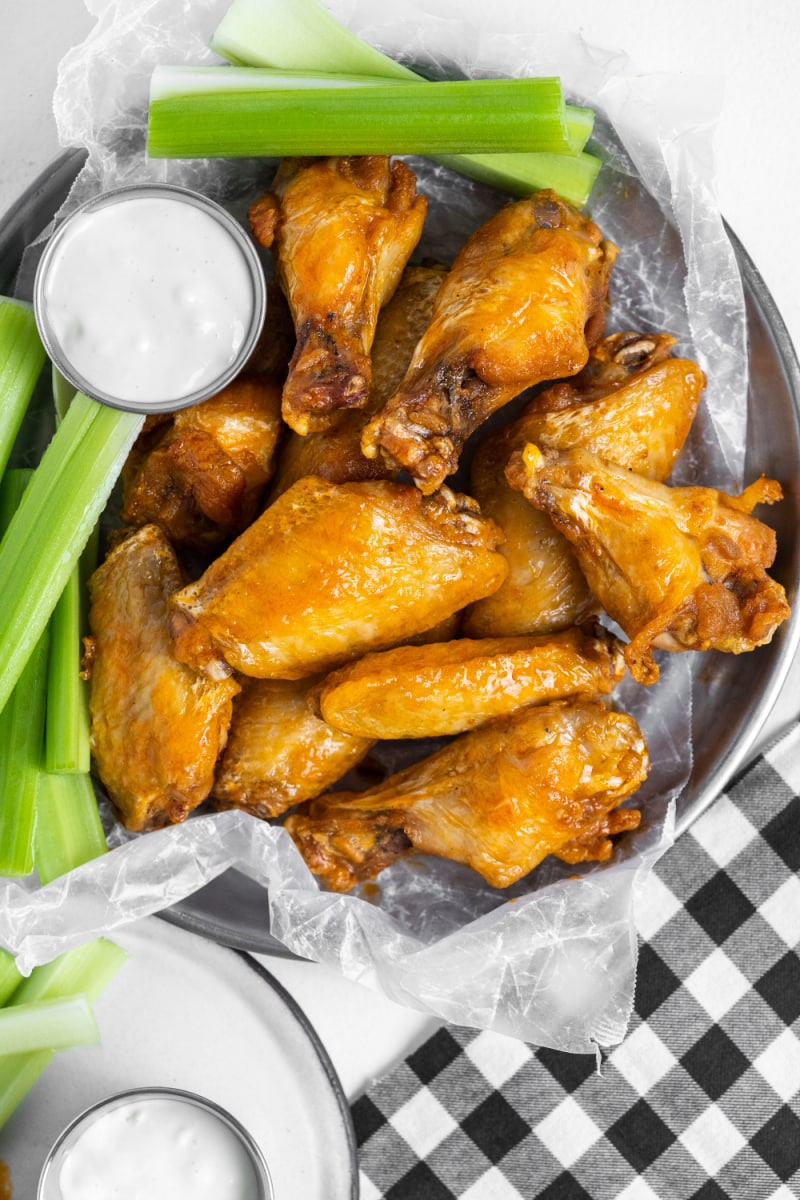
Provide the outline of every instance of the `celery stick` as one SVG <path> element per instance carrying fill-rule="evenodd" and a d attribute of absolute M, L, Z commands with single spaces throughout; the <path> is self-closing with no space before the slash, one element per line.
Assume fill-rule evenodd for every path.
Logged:
<path fill-rule="evenodd" d="M 22 980 L 22 976 L 17 967 L 13 956 L 7 951 L 0 948 L 0 1007 L 4 1006 Z"/>
<path fill-rule="evenodd" d="M 60 421 L 64 416 L 77 389 L 63 376 L 56 366 L 52 364 L 51 369 L 53 397 L 57 420 Z"/>
<path fill-rule="evenodd" d="M 58 774 L 43 772 L 39 775 L 36 800 L 36 823 L 34 839 L 34 863 L 40 882 L 45 884 L 105 852 L 107 845 L 91 779 L 88 774 Z"/>
<path fill-rule="evenodd" d="M 258 66 L 313 72 L 363 74 L 401 80 L 423 78 L 369 45 L 344 27 L 316 0 L 234 0 L 211 37 L 210 45 L 221 57 L 241 66 Z M 502 155 L 502 161 L 492 166 L 483 154 L 475 164 L 473 154 L 449 155 L 447 165 L 463 174 L 520 196 L 538 187 L 551 187 L 579 206 L 588 200 L 591 176 L 590 163 L 575 163 L 575 176 L 570 175 L 570 162 L 528 164 L 528 154 Z M 592 109 L 567 107 L 567 118 L 571 148 L 574 153 L 583 150 L 592 128 Z M 548 175 L 545 168 L 559 167 L 557 179 Z M 601 162 L 594 158 L 593 171 L 595 178 Z"/>
<path fill-rule="evenodd" d="M 12 995 L 9 1007 L 47 999 L 57 999 L 82 993 L 92 1005 L 125 961 L 126 954 L 120 947 L 103 939 L 98 939 L 68 952 L 47 965 L 35 968 L 29 977 L 21 982 Z M 53 1058 L 55 1051 L 49 1049 L 14 1055 L 0 1060 L 0 1129 L 2 1127 Z"/>
<path fill-rule="evenodd" d="M 188 95 L 155 95 L 150 101 L 147 149 L 151 157 L 216 157 L 345 154 L 413 154 L 521 151 L 569 152 L 570 148 L 562 89 L 557 78 L 463 80 L 433 83 L 381 84 L 369 87 L 369 103 L 365 103 L 363 87 L 277 88 L 266 86 L 258 90 L 205 89 Z"/>
<path fill-rule="evenodd" d="M 70 574 L 64 589 L 56 604 L 50 620 L 50 652 L 47 680 L 47 710 L 44 767 L 49 772 L 88 772 L 90 767 L 88 694 L 86 682 L 81 678 L 81 646 L 82 588 L 80 567 L 76 565 Z"/>
<path fill-rule="evenodd" d="M 85 996 L 77 995 L 71 997 L 42 1000 L 0 1009 L 0 1056 L 15 1055 L 40 1050 L 54 1050 L 78 1045 L 95 1044 L 99 1041 L 99 1031 L 91 1008 Z"/>
<path fill-rule="evenodd" d="M 0 477 L 5 469 L 14 442 L 46 357 L 36 326 L 32 306 L 0 296 Z"/>
<path fill-rule="evenodd" d="M 122 466 L 144 420 L 142 415 L 111 409 L 78 393 L 46 450 L 0 546 L 0 710 L 4 706 L 36 642 L 41 635 L 58 598 L 110 494 Z"/>
<path fill-rule="evenodd" d="M 552 154 L 531 154 L 524 156 L 524 163 L 521 155 L 469 155 L 469 161 L 463 156 L 435 155 L 436 161 L 474 179 L 517 195 L 526 195 L 543 188 L 550 188 L 579 208 L 586 204 L 601 166 L 601 161 L 593 155 L 582 152 L 574 155 Z"/>

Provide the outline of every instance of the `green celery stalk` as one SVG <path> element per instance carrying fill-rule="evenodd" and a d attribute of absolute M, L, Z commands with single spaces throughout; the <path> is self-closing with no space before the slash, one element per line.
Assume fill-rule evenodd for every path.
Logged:
<path fill-rule="evenodd" d="M 0 716 L 0 876 L 26 876 L 33 870 L 33 842 L 37 777 L 41 766 L 44 737 L 44 693 L 47 666 L 48 636 L 46 630 L 36 643 Z M 30 469 L 9 470 L 0 483 L 0 531 L 8 528 L 32 475 Z"/>
<path fill-rule="evenodd" d="M 90 1004 L 94 1004 L 102 992 L 123 964 L 127 954 L 120 947 L 104 939 L 98 939 L 65 953 L 51 963 L 35 968 L 27 979 L 22 981 L 11 996 L 9 1006 L 84 994 Z M 56 1052 L 50 1048 L 0 1059 L 0 1129 L 2 1127 L 49 1064 Z"/>
<path fill-rule="evenodd" d="M 39 1050 L 54 1050 L 78 1045 L 95 1044 L 99 1041 L 99 1031 L 91 1008 L 85 996 L 78 995 L 70 997 L 50 999 L 0 1008 L 0 1057 L 21 1054 Z"/>
<path fill-rule="evenodd" d="M 0 477 L 6 467 L 12 447 L 44 363 L 46 355 L 37 331 L 32 306 L 6 297 L 0 297 Z"/>
<path fill-rule="evenodd" d="M 208 88 L 185 95 L 152 94 L 149 109 L 147 148 L 150 157 L 215 157 L 350 154 L 416 154 L 506 151 L 570 152 L 563 95 L 559 79 L 547 78 L 461 80 L 435 83 L 377 84 L 369 88 L 370 103 L 365 105 L 363 87 L 305 87 L 297 89 L 266 86 L 257 90 Z"/>
<path fill-rule="evenodd" d="M 372 75 L 398 80 L 418 79 L 422 77 L 366 43 L 339 23 L 318 0 L 234 0 L 212 35 L 210 46 L 222 57 L 239 66 L 259 66 L 293 70 Z M 473 154 L 450 156 L 447 165 L 465 175 L 489 183 L 514 195 L 524 195 L 533 188 L 552 187 L 566 199 L 579 206 L 585 204 L 589 196 L 588 184 L 593 175 L 585 162 L 577 163 L 575 177 L 570 176 L 569 163 L 560 164 L 558 184 L 547 176 L 548 162 L 529 163 L 530 154 L 505 155 L 493 166 L 486 161 L 472 164 Z M 592 110 L 567 107 L 571 146 L 575 153 L 584 149 L 593 121 Z M 596 159 L 595 178 L 601 161 Z"/>
<path fill-rule="evenodd" d="M 142 415 L 111 409 L 78 392 L 46 450 L 0 545 L 0 711 L 6 702 L 52 612 L 112 490 L 127 455 L 144 421 Z"/>
<path fill-rule="evenodd" d="M 39 775 L 36 800 L 36 822 L 34 840 L 34 864 L 41 884 L 45 884 L 107 851 L 107 844 L 91 779 L 88 774 L 59 774 L 43 772 Z"/>
<path fill-rule="evenodd" d="M 55 606 L 50 621 L 50 651 L 47 679 L 47 713 L 45 735 L 44 768 L 50 772 L 88 772 L 90 768 L 88 695 L 86 683 L 81 677 L 81 633 L 83 610 L 83 587 L 80 566 L 76 565 L 70 573 L 65 587 Z"/>
<path fill-rule="evenodd" d="M 51 383 L 57 420 L 60 421 L 64 417 L 71 401 L 77 390 L 63 375 L 53 363 L 51 369 Z"/>
<path fill-rule="evenodd" d="M 14 957 L 10 952 L 0 948 L 0 1007 L 5 1005 L 23 978 L 16 965 Z"/>
<path fill-rule="evenodd" d="M 601 160 L 590 154 L 581 152 L 574 155 L 552 154 L 528 154 L 522 164 L 520 155 L 470 155 L 468 163 L 464 156 L 435 155 L 437 161 L 475 180 L 521 196 L 546 188 L 551 189 L 576 206 L 581 207 L 586 204 L 601 167 Z"/>

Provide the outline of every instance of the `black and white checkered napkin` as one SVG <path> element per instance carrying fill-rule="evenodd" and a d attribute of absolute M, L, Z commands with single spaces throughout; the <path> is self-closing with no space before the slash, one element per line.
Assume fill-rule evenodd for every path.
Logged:
<path fill-rule="evenodd" d="M 598 1073 L 595 1057 L 535 1049 L 508 1037 L 445 1026 L 352 1105 L 361 1160 L 361 1200 L 684 1200 L 791 1200 L 800 1194 L 800 727 L 796 727 L 749 767 L 658 863 L 644 896 L 639 919 L 641 943 L 635 1011 L 626 1040 L 609 1054 Z"/>

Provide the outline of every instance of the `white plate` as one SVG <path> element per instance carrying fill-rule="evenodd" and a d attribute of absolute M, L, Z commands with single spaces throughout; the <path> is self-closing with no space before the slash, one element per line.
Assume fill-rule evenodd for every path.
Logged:
<path fill-rule="evenodd" d="M 232 1112 L 253 1135 L 268 1162 L 278 1200 L 356 1200 L 357 1182 L 354 1140 L 348 1107 L 339 1080 L 314 1030 L 290 996 L 259 964 L 239 953 L 221 947 L 152 917 L 113 935 L 130 957 L 95 1006 L 102 1045 L 63 1051 L 55 1059 L 0 1134 L 0 1155 L 11 1167 L 14 1200 L 33 1200 L 44 1157 L 63 1127 L 83 1109 L 118 1090 L 145 1085 L 174 1086 L 205 1095 Z"/>

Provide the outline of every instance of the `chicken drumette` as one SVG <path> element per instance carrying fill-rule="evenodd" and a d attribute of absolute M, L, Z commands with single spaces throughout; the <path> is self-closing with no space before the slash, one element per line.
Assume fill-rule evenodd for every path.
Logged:
<path fill-rule="evenodd" d="M 603 239 L 596 224 L 551 192 L 541 192 L 507 206 L 472 234 L 456 258 L 436 298 L 432 320 L 419 343 L 402 384 L 365 429 L 362 446 L 368 458 L 381 454 L 409 471 L 422 491 L 433 492 L 455 468 L 465 440 L 490 414 L 532 385 L 576 373 L 585 365 L 590 347 L 602 332 L 608 276 L 617 250 Z"/>
<path fill-rule="evenodd" d="M 639 727 L 629 714 L 611 712 L 595 700 L 530 707 L 459 737 L 429 757 L 364 793 L 331 793 L 311 802 L 306 812 L 289 816 L 285 824 L 310 869 L 334 891 L 347 891 L 357 883 L 374 879 L 382 870 L 413 851 L 445 857 L 472 867 L 492 886 L 505 888 L 528 873 L 551 853 L 570 863 L 607 859 L 612 851 L 611 835 L 638 826 L 640 812 L 616 807 L 636 790 L 648 772 L 647 750 Z"/>
<path fill-rule="evenodd" d="M 365 407 L 369 400 L 371 369 L 369 356 L 379 310 L 395 291 L 402 272 L 421 235 L 426 209 L 426 198 L 416 194 L 416 178 L 406 163 L 383 156 L 284 159 L 277 172 L 272 189 L 251 207 L 249 217 L 254 236 L 263 246 L 274 246 L 277 272 L 294 320 L 297 343 L 283 392 L 283 418 L 299 434 L 328 429 L 332 415 L 344 409 Z"/>

